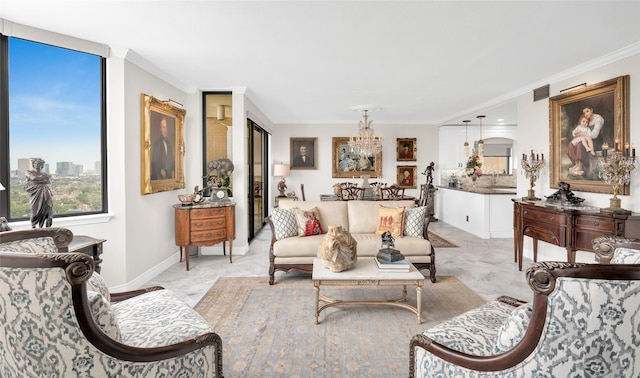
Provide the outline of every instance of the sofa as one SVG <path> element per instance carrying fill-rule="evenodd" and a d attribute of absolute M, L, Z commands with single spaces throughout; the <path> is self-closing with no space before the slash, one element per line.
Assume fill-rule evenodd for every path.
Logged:
<path fill-rule="evenodd" d="M 94 259 L 87 254 L 66 252 L 73 237 L 71 231 L 61 228 L 0 232 L 0 377 L 16 377 L 222 377 L 222 340 L 203 318 L 175 294 L 160 287 L 154 287 L 121 293 L 111 293 L 100 275 L 94 272 Z"/>
<path fill-rule="evenodd" d="M 609 237 L 608 246 L 601 240 L 597 243 L 611 256 L 611 264 L 588 264 L 557 262 L 535 262 L 526 272 L 528 282 L 534 293 L 533 302 L 527 303 L 508 297 L 502 297 L 453 318 L 414 336 L 410 342 L 410 377 L 573 377 L 640 377 L 640 343 L 638 339 L 640 322 L 640 243 L 635 243 L 635 250 L 629 240 L 616 247 Z"/>
<path fill-rule="evenodd" d="M 318 256 L 318 249 L 329 226 L 340 225 L 350 233 L 357 242 L 357 257 L 375 257 L 381 247 L 381 235 L 375 231 L 381 228 L 379 224 L 381 211 L 388 211 L 405 209 L 402 219 L 402 235 L 395 235 L 394 246 L 419 270 L 428 269 L 431 281 L 436 283 L 435 251 L 428 238 L 429 218 L 426 207 L 416 207 L 414 200 L 378 201 L 355 200 L 351 201 L 300 201 L 281 199 L 277 208 L 273 208 L 271 214 L 266 220 L 272 231 L 272 237 L 269 253 L 269 283 L 274 284 L 276 271 L 288 272 L 293 271 L 312 273 L 313 259 Z M 307 236 L 300 236 L 300 229 L 296 229 L 296 222 L 290 217 L 296 208 L 304 212 L 315 208 L 324 233 Z"/>

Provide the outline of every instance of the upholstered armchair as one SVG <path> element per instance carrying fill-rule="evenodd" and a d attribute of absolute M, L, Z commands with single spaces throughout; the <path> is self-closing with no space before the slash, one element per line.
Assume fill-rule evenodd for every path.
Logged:
<path fill-rule="evenodd" d="M 535 262 L 526 272 L 529 284 L 534 293 L 533 303 L 525 303 L 506 296 L 456 317 L 413 337 L 410 343 L 410 376 L 432 377 L 640 377 L 640 340 L 637 333 L 640 327 L 640 250 L 618 248 L 613 255 L 612 264 L 575 264 L 560 262 Z"/>
<path fill-rule="evenodd" d="M 92 256 L 80 253 L 65 253 L 73 236 L 69 230 L 52 228 L 0 233 L 0 377 L 68 377 L 72 376 L 97 377 L 222 377 L 222 347 L 220 338 L 200 315 L 170 291 L 157 287 L 122 293 L 110 293 L 103 279 L 95 272 Z"/>

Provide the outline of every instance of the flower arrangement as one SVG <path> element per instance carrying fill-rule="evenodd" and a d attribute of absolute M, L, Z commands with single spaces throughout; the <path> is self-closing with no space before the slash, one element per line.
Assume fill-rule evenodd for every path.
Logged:
<path fill-rule="evenodd" d="M 480 155 L 474 154 L 469 157 L 469 158 L 466 165 L 465 171 L 468 176 L 474 176 L 472 175 L 481 176 L 482 174 L 482 169 L 481 171 L 482 163 L 479 156 Z"/>

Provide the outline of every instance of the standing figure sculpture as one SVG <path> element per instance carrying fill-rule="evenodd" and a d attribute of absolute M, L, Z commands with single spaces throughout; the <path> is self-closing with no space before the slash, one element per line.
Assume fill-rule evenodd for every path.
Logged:
<path fill-rule="evenodd" d="M 35 158 L 32 163 L 34 169 L 26 172 L 26 183 L 24 188 L 30 196 L 29 200 L 31 211 L 31 217 L 30 219 L 32 228 L 41 227 L 51 227 L 53 214 L 53 204 L 52 193 L 49 185 L 51 176 L 47 173 L 41 171 L 45 163 L 43 159 L 39 158 Z"/>

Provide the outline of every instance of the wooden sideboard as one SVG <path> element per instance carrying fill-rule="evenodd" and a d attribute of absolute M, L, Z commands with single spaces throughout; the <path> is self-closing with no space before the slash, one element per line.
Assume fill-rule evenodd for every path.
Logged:
<path fill-rule="evenodd" d="M 613 213 L 601 212 L 599 208 L 588 207 L 580 208 L 574 207 L 570 208 L 551 205 L 544 202 L 530 202 L 514 199 L 514 213 L 513 217 L 514 231 L 514 259 L 518 264 L 519 270 L 522 270 L 523 248 L 524 235 L 533 238 L 533 260 L 537 262 L 537 246 L 538 240 L 546 242 L 567 249 L 567 262 L 575 262 L 575 254 L 577 250 L 593 252 L 591 240 L 602 235 L 640 237 L 640 235 L 629 235 L 625 229 L 637 230 L 640 224 L 640 216 L 636 214 Z"/>
<path fill-rule="evenodd" d="M 180 247 L 180 262 L 182 262 L 183 247 L 185 250 L 186 269 L 189 270 L 189 259 L 188 246 L 210 246 L 222 242 L 223 244 L 223 252 L 226 256 L 226 242 L 229 241 L 229 256 L 230 264 L 232 261 L 232 243 L 235 236 L 235 202 L 209 202 L 186 206 L 179 204 L 173 206 L 175 210 L 175 244 Z"/>

